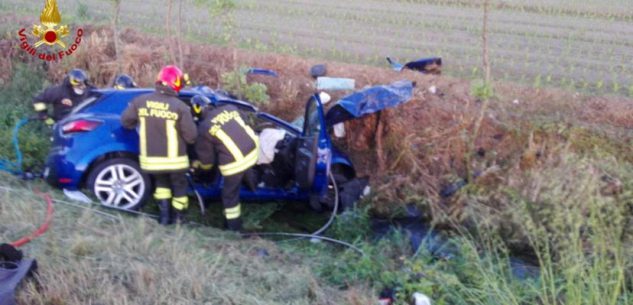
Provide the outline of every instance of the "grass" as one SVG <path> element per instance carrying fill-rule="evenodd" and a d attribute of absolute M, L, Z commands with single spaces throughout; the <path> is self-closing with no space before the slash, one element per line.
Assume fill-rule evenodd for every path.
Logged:
<path fill-rule="evenodd" d="M 285 251 L 269 241 L 256 238 L 247 239 L 208 227 L 161 227 L 154 220 L 115 214 L 108 216 L 87 206 L 71 207 L 56 201 L 53 224 L 46 234 L 24 247 L 25 254 L 38 260 L 40 289 L 31 282 L 20 289 L 19 299 L 22 304 L 85 304 L 94 303 L 121 304 L 345 304 L 352 293 L 338 290 L 316 278 L 310 268 L 310 264 L 303 261 L 297 251 Z M 35 187 L 46 190 L 59 200 L 63 200 L 57 191 L 47 190 L 45 186 L 22 185 L 12 178 L 2 175 L 0 193 L 0 238 L 4 241 L 14 240 L 32 230 L 41 220 L 45 209 L 41 199 L 31 191 Z M 301 250 L 301 246 L 296 246 L 294 250 Z"/>

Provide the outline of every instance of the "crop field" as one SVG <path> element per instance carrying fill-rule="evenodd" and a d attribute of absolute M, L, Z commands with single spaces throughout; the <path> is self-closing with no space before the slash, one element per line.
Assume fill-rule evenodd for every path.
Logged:
<path fill-rule="evenodd" d="M 244 48 L 348 62 L 386 66 L 385 56 L 390 56 L 403 62 L 429 56 L 442 56 L 445 74 L 462 78 L 480 78 L 482 10 L 475 1 L 455 0 L 324 0 L 320 1 L 302 0 L 235 0 L 236 8 L 230 15 L 228 25 L 226 16 L 213 16 L 205 6 L 195 4 L 203 1 L 184 1 L 183 5 L 183 30 L 187 40 L 205 43 L 234 43 Z M 489 37 L 493 76 L 496 80 L 517 82 L 536 87 L 558 87 L 598 95 L 608 94 L 633 96 L 633 7 L 629 0 L 585 1 L 537 0 L 492 1 Z M 138 28 L 155 33 L 165 33 L 166 6 L 164 1 L 150 0 L 130 0 L 122 3 L 121 20 L 122 26 Z M 111 1 L 86 0 L 82 1 L 59 0 L 59 6 L 66 21 L 77 23 L 108 23 L 113 13 Z M 1 11 L 12 11 L 20 15 L 38 16 L 44 1 L 5 0 L 0 6 Z M 178 0 L 174 2 L 174 17 L 178 9 Z"/>

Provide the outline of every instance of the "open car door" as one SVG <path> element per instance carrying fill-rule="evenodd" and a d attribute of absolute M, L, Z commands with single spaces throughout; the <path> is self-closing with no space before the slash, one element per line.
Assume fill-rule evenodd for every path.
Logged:
<path fill-rule="evenodd" d="M 307 102 L 304 120 L 303 130 L 298 142 L 295 163 L 295 177 L 300 189 L 309 191 L 311 195 L 311 202 L 315 200 L 318 202 L 318 198 L 327 190 L 329 173 L 332 155 L 332 146 L 331 141 L 326 131 L 325 118 L 322 104 L 318 95 L 314 94 Z"/>

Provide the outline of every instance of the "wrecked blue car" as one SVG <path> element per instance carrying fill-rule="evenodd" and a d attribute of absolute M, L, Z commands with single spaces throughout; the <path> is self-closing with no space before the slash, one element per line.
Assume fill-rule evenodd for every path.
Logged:
<path fill-rule="evenodd" d="M 406 80 L 387 86 L 372 87 L 354 93 L 334 104 L 327 113 L 318 94 L 314 95 L 307 101 L 302 126 L 296 126 L 273 115 L 260 111 L 253 104 L 232 98 L 226 94 L 201 86 L 183 90 L 178 97 L 190 106 L 191 97 L 202 94 L 219 103 L 233 104 L 241 109 L 260 137 L 261 146 L 258 164 L 254 168 L 257 174 L 257 185 L 255 189 L 243 186 L 239 195 L 243 201 L 272 201 L 281 200 L 305 202 L 317 209 L 333 205 L 331 192 L 334 184 L 340 188 L 356 178 L 356 172 L 349 158 L 333 146 L 329 133 L 333 124 L 356 118 L 406 102 L 411 98 L 413 85 Z M 53 143 L 47 159 L 44 175 L 51 185 L 71 191 L 86 189 L 104 206 L 128 210 L 138 209 L 152 193 L 152 180 L 140 170 L 138 162 L 138 132 L 123 128 L 119 123 L 120 115 L 131 100 L 140 95 L 153 91 L 153 89 L 136 89 L 124 90 L 100 89 L 95 92 L 95 96 L 83 102 L 66 118 L 55 125 L 53 131 Z M 191 193 L 209 200 L 219 199 L 223 184 L 222 175 L 215 174 L 203 179 L 191 179 Z"/>

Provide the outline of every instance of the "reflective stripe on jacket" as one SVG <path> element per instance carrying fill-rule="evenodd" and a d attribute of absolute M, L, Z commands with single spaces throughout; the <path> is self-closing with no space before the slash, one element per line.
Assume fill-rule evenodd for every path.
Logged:
<path fill-rule="evenodd" d="M 205 112 L 198 128 L 198 139 L 196 142 L 196 152 L 199 159 L 204 166 L 213 165 L 217 159 L 220 171 L 223 176 L 230 176 L 245 171 L 257 162 L 259 142 L 257 136 L 251 127 L 247 125 L 236 107 L 229 105 L 224 105 Z"/>
<path fill-rule="evenodd" d="M 123 126 L 130 129 L 138 126 L 139 136 L 139 157 L 140 167 L 146 171 L 156 173 L 186 171 L 189 167 L 189 161 L 186 148 L 187 144 L 193 144 L 196 138 L 197 131 L 188 106 L 176 97 L 173 91 L 162 91 L 139 96 L 132 101 L 122 115 L 121 122 Z"/>

